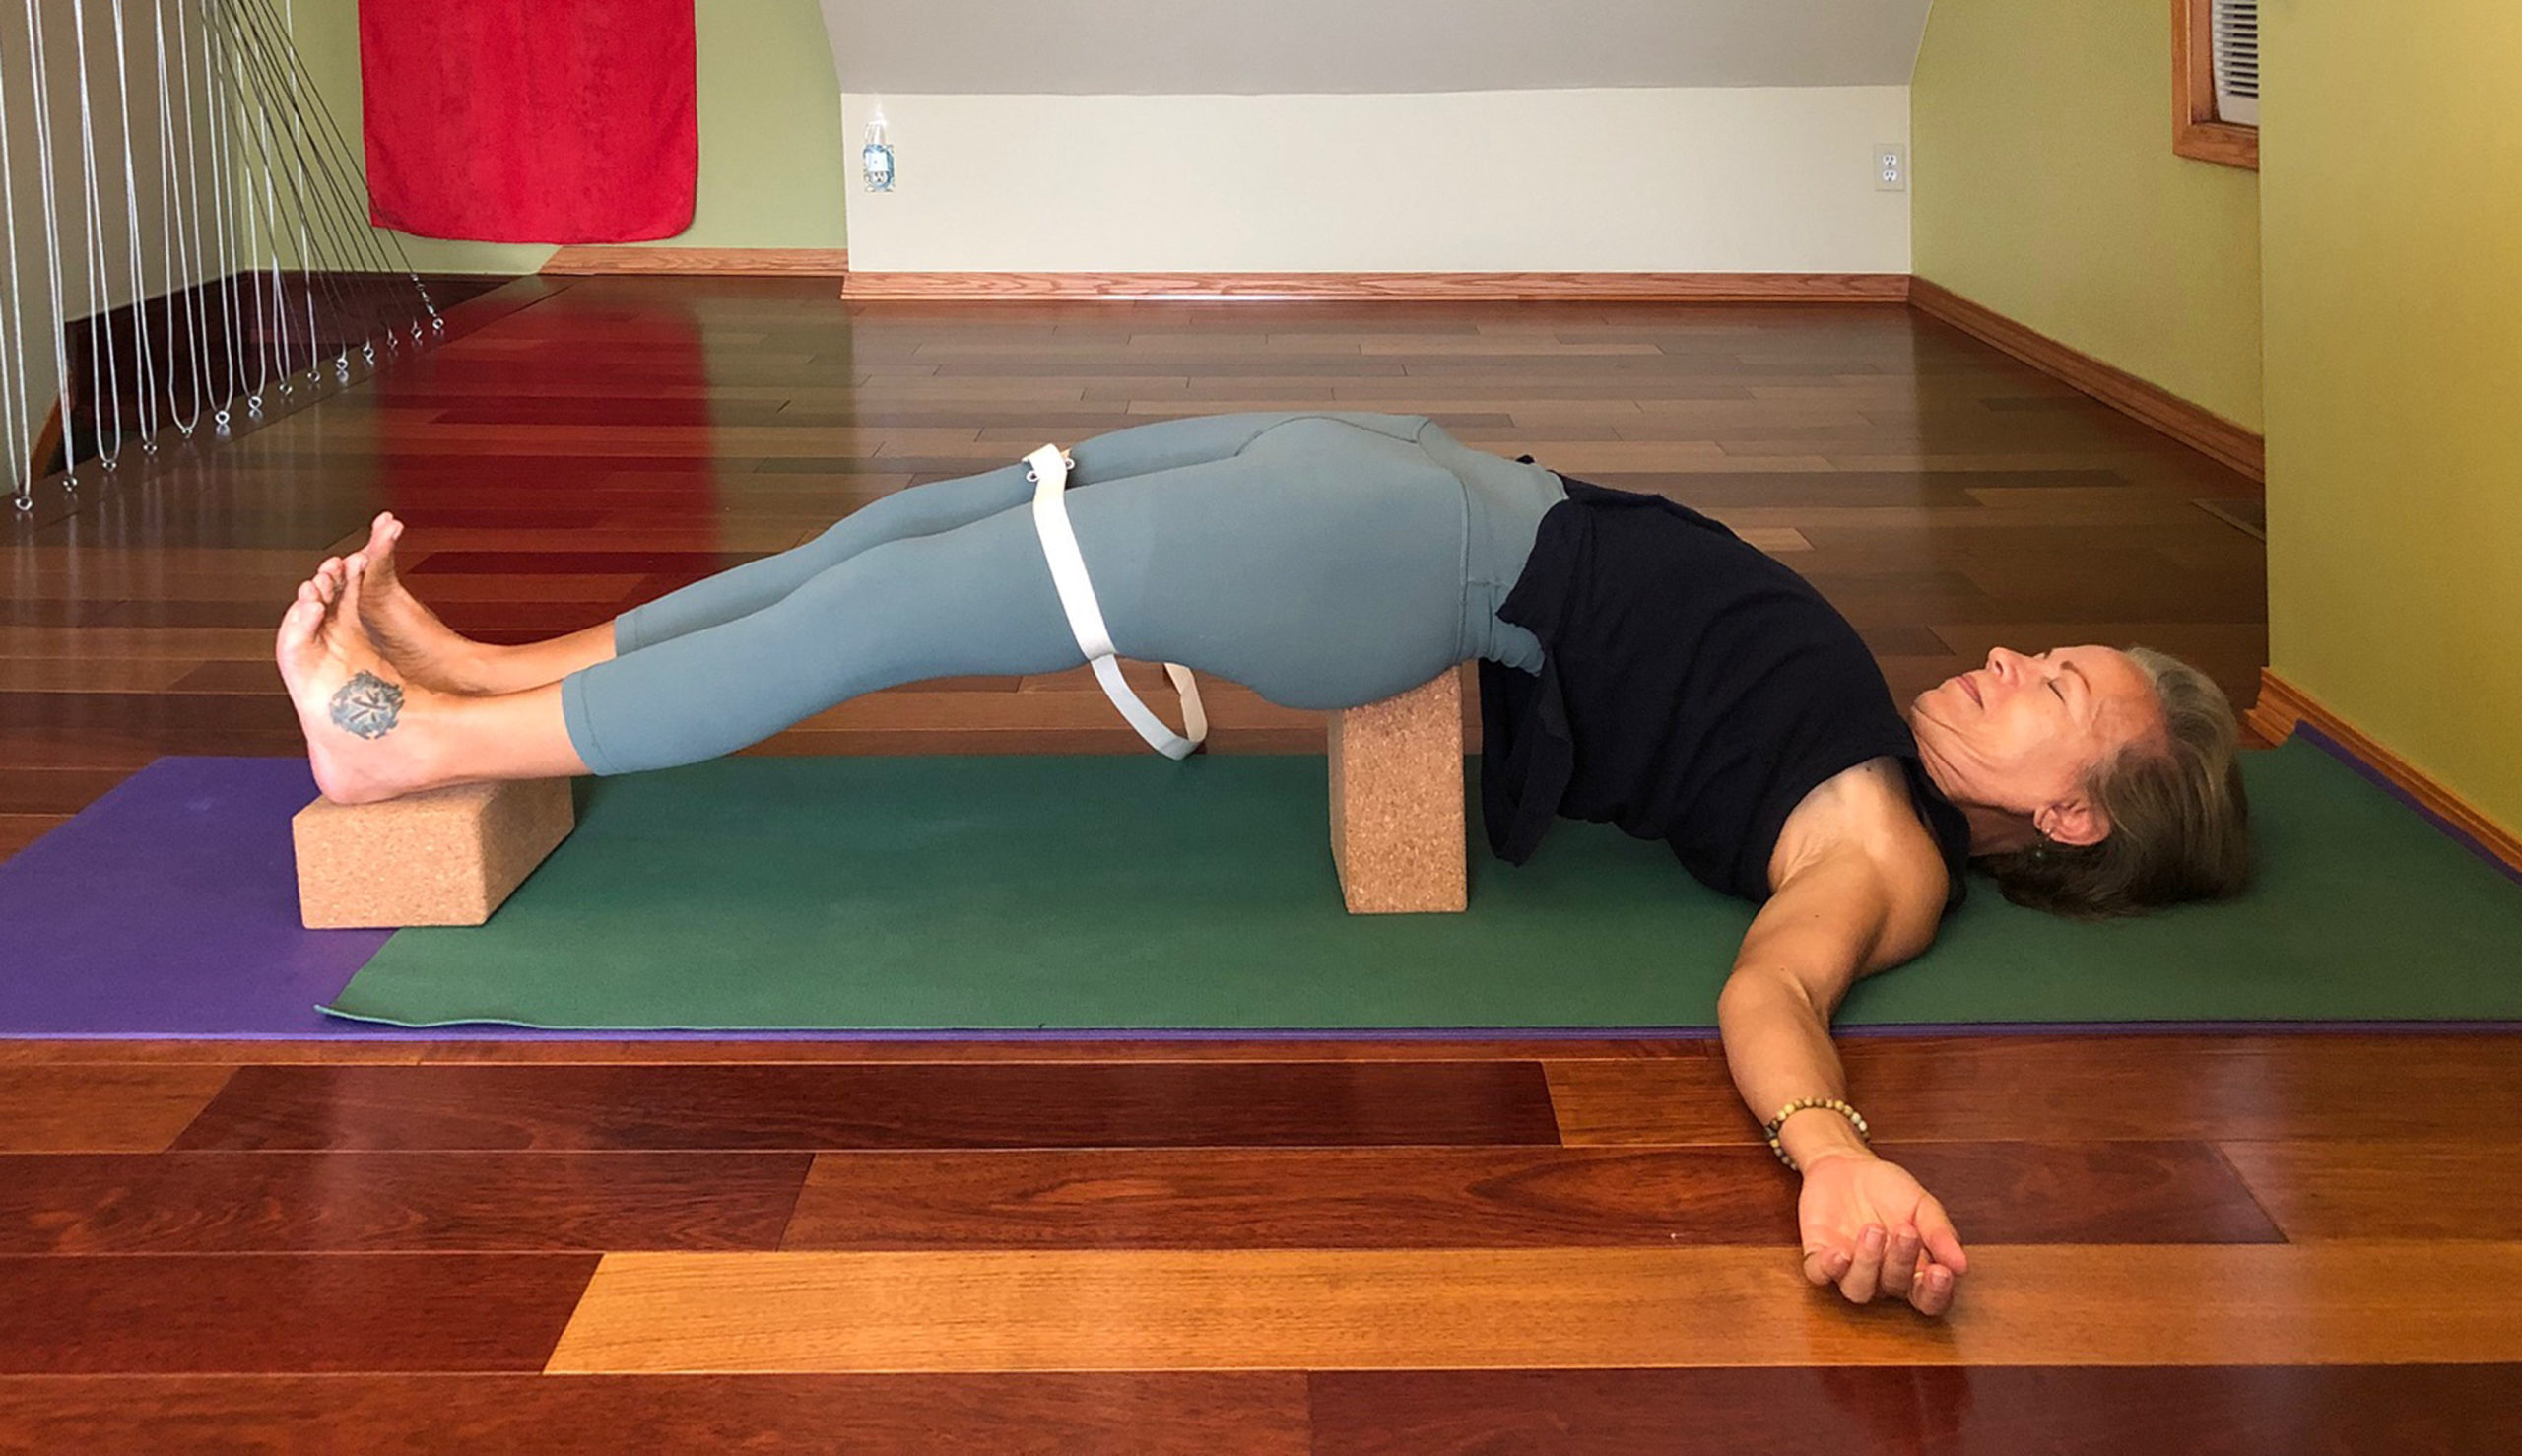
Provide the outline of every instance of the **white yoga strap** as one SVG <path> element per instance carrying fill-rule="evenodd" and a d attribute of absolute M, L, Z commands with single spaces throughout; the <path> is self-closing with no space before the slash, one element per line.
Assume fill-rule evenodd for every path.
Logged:
<path fill-rule="evenodd" d="M 1168 662 L 1162 665 L 1180 695 L 1187 737 L 1173 733 L 1125 682 L 1064 504 L 1066 479 L 1073 462 L 1055 445 L 1047 444 L 1028 457 L 1029 479 L 1036 484 L 1032 513 L 1054 582 L 1075 637 L 1110 700 L 1153 749 L 1176 761 L 1196 751 L 1207 737 L 1208 725 L 1194 678 L 1186 667 Z"/>

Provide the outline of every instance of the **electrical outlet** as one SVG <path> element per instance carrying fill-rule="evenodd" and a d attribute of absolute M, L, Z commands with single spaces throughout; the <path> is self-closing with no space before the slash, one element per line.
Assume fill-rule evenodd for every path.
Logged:
<path fill-rule="evenodd" d="M 889 192 L 894 190 L 896 174 L 895 152 L 890 142 L 886 120 L 880 108 L 868 124 L 861 154 L 861 166 L 866 190 L 870 192 Z"/>
<path fill-rule="evenodd" d="M 1877 191 L 1904 191 L 1907 184 L 1907 158 L 1905 145 L 1898 143 L 1881 143 L 1874 150 L 1874 157 Z"/>

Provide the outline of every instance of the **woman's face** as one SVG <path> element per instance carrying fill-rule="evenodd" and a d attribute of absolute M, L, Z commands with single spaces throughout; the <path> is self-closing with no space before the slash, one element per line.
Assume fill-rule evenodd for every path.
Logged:
<path fill-rule="evenodd" d="M 2164 721 L 2148 676 L 2125 652 L 2087 645 L 2052 649 L 2034 658 L 1998 646 L 1980 669 L 1952 678 L 1916 697 L 1912 705 L 1912 729 L 1949 797 L 2030 817 L 2036 828 L 2059 844 L 2088 844 L 2107 836 L 2110 825 L 2084 796 L 2083 779 L 2089 770 L 2133 741 L 2161 736 Z"/>

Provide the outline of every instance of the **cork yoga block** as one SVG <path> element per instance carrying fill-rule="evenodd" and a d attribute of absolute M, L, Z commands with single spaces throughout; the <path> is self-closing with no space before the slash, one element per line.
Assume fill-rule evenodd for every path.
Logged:
<path fill-rule="evenodd" d="M 1388 700 L 1332 714 L 1329 729 L 1330 827 L 1333 855 L 1347 907 L 1352 913 L 1459 912 L 1467 907 L 1466 823 L 1461 677 L 1456 669 Z"/>
<path fill-rule="evenodd" d="M 553 779 L 459 786 L 367 805 L 346 806 L 319 799 L 295 815 L 293 825 L 302 922 L 307 929 L 481 925 L 573 828 L 574 813 L 569 780 Z"/>

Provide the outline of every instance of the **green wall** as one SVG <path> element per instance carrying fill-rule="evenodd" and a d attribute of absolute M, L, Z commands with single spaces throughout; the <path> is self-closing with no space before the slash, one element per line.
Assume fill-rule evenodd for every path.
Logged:
<path fill-rule="evenodd" d="M 2161 0 L 1934 0 L 1912 86 L 1914 273 L 2254 431 L 2262 428 L 2258 179 L 2247 170 L 2176 157 L 2171 150 L 2170 7 Z"/>
<path fill-rule="evenodd" d="M 686 247 L 839 248 L 847 244 L 843 212 L 849 154 L 841 136 L 839 93 L 818 0 L 696 0 L 698 108 L 701 156 L 695 220 L 688 232 L 656 245 Z M 356 5 L 343 0 L 297 5 L 293 34 L 302 61 L 356 149 L 360 132 L 360 84 Z M 551 246 L 454 242 L 404 236 L 404 247 L 423 271 L 531 273 L 552 254 Z"/>
<path fill-rule="evenodd" d="M 2263 17 L 2269 526 L 2272 666 L 2284 678 L 2511 829 L 2522 830 L 2522 9 L 2508 0 L 2419 0 L 2389 7 L 2329 0 L 2265 0 Z"/>

